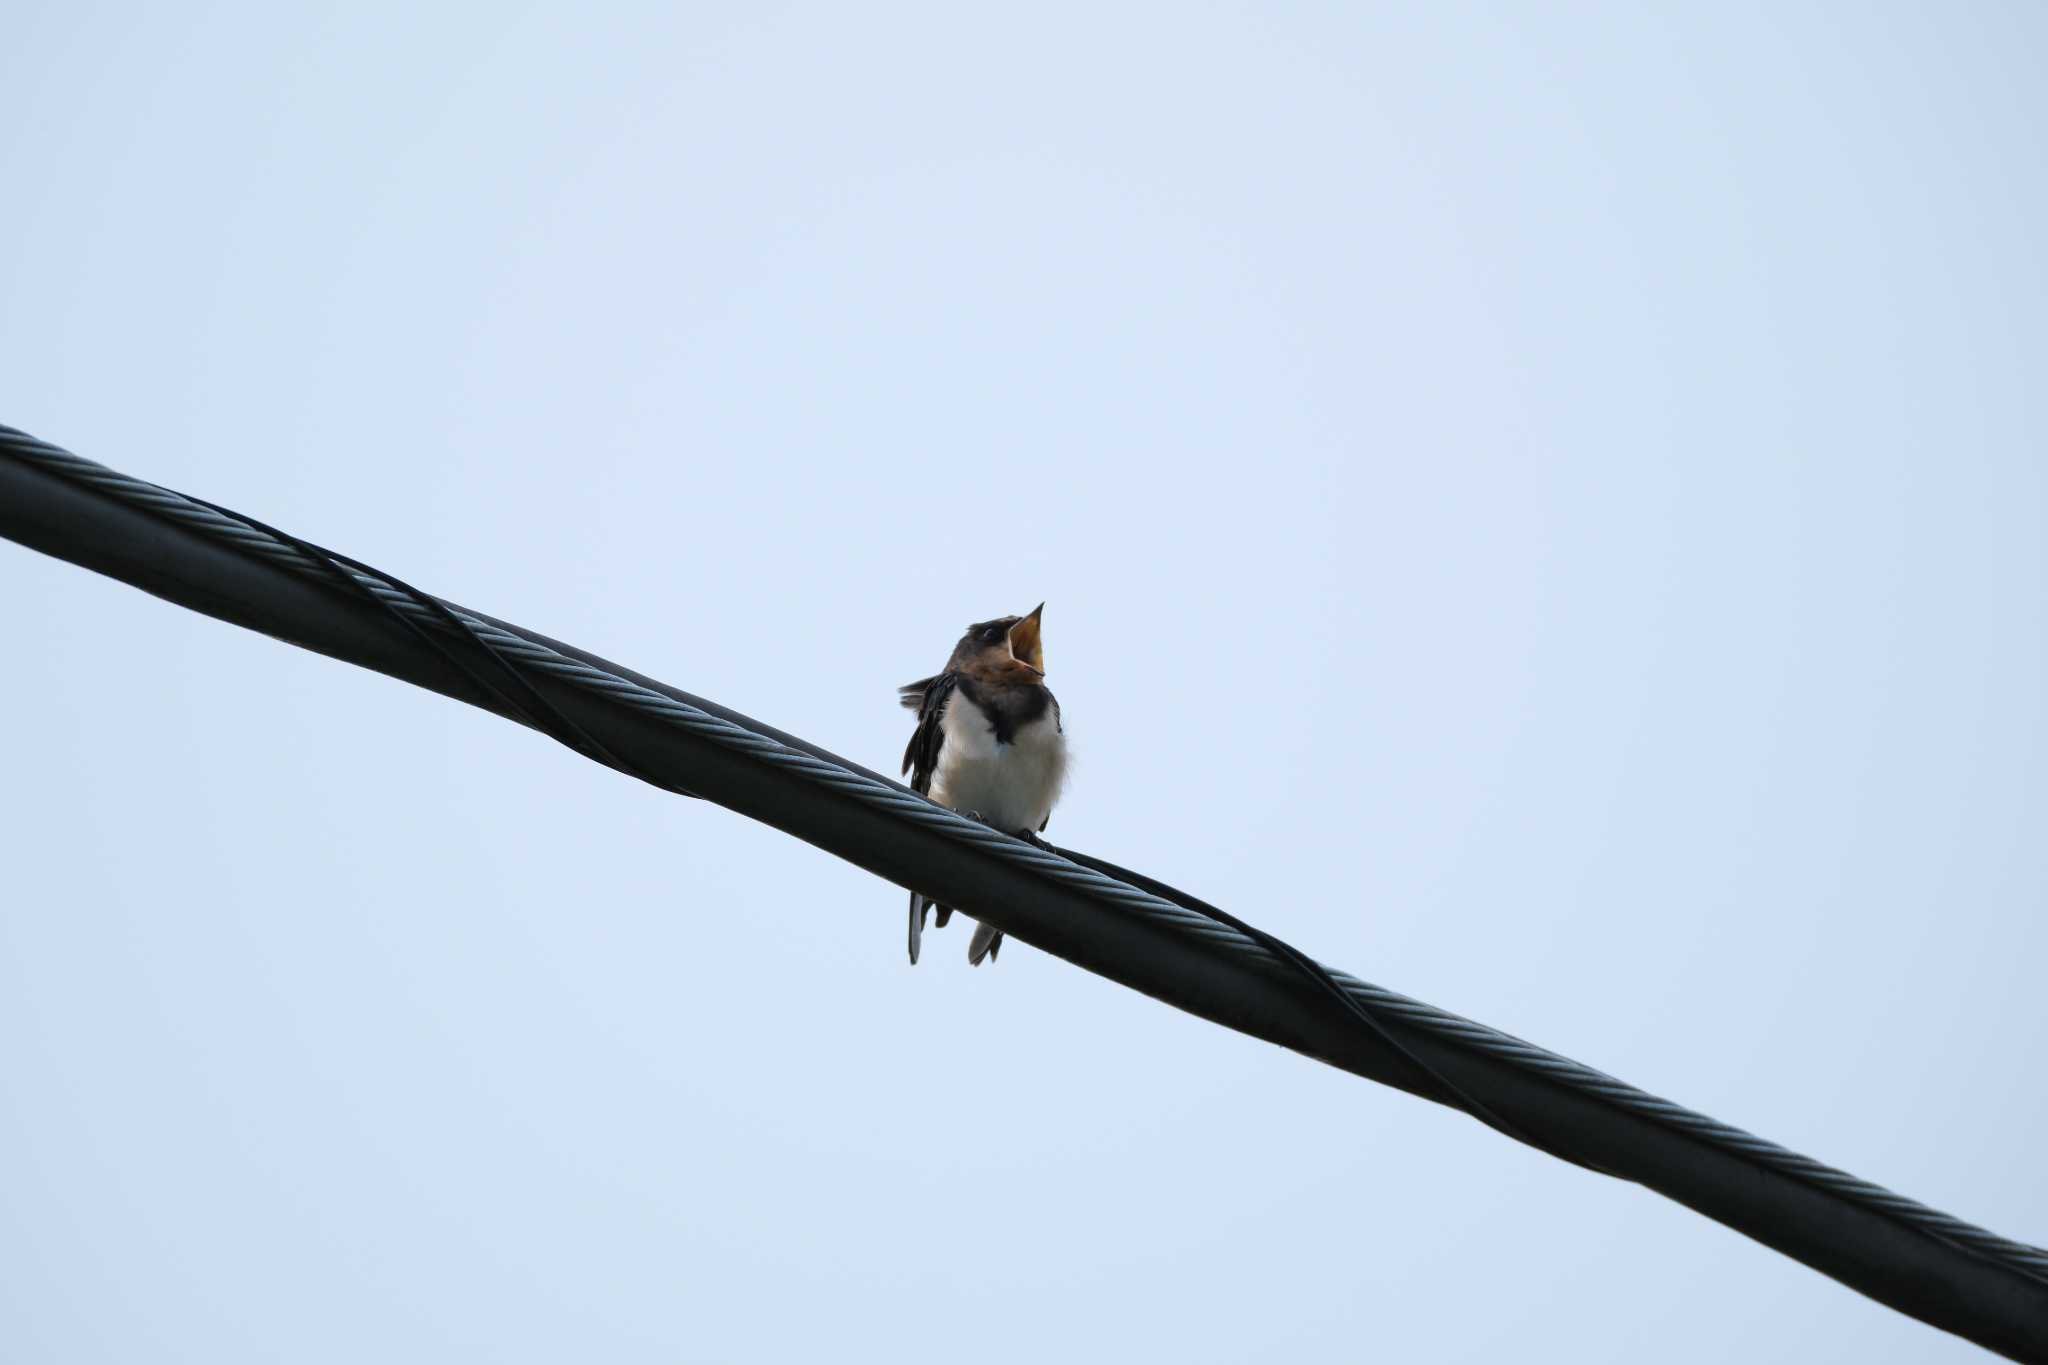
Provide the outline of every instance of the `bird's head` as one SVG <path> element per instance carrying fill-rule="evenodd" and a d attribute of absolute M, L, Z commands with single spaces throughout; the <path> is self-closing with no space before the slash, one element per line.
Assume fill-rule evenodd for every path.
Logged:
<path fill-rule="evenodd" d="M 1036 682 L 1045 675 L 1040 625 L 1043 603 L 1026 616 L 1007 616 L 969 626 L 954 650 L 949 667 L 981 681 L 1014 683 Z"/>

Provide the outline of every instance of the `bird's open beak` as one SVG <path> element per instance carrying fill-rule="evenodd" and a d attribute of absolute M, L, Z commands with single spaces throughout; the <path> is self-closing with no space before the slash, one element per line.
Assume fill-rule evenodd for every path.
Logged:
<path fill-rule="evenodd" d="M 1018 621 L 1008 631 L 1008 645 L 1013 659 L 1040 675 L 1045 671 L 1040 628 L 1043 603 Z"/>

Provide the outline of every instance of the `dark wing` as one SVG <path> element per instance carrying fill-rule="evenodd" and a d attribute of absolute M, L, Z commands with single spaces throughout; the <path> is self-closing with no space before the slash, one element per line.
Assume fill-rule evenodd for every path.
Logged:
<path fill-rule="evenodd" d="M 948 700 L 959 683 L 958 674 L 948 672 L 899 687 L 899 699 L 906 708 L 918 711 L 918 723 L 906 749 L 901 770 L 910 775 L 912 788 L 921 794 L 928 795 L 945 737 L 941 721 Z M 938 926 L 944 928 L 952 913 L 948 907 L 936 905 L 914 889 L 909 894 L 908 953 L 913 966 L 918 960 L 923 926 L 928 909 L 936 909 Z"/>
<path fill-rule="evenodd" d="M 898 687 L 899 701 L 904 708 L 914 711 L 922 711 L 926 691 L 940 679 L 937 675 Z"/>
<path fill-rule="evenodd" d="M 902 771 L 910 776 L 913 789 L 927 796 L 945 738 L 941 722 L 946 705 L 959 683 L 959 674 L 948 672 L 899 688 L 899 696 L 903 706 L 918 711 L 918 722 L 903 757 Z"/>

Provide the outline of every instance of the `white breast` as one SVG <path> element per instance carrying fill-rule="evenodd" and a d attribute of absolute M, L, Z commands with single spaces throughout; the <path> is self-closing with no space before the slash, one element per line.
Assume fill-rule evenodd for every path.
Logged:
<path fill-rule="evenodd" d="M 1039 830 L 1059 796 L 1066 769 L 1066 745 L 1050 707 L 1042 716 L 1016 729 L 1011 744 L 998 744 L 989 716 L 965 696 L 955 691 L 940 721 L 945 734 L 930 792 L 933 800 L 959 812 L 976 811 L 993 826 L 1010 832 Z"/>

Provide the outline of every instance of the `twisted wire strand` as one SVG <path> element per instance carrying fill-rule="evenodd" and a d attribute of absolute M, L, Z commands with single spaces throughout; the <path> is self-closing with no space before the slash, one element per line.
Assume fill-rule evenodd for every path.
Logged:
<path fill-rule="evenodd" d="M 1293 970 L 1280 954 L 1202 910 L 1138 888 L 952 812 L 899 785 L 853 771 L 519 636 L 435 598 L 433 607 L 377 576 L 336 560 L 322 561 L 303 542 L 293 543 L 185 495 L 126 475 L 1 424 L 1 452 L 298 573 L 327 579 L 346 573 L 360 591 L 428 632 L 458 629 L 487 644 L 493 653 L 610 700 L 979 850 L 1182 935 L 1225 949 L 1265 976 L 1284 977 Z M 1364 1010 L 1483 1055 L 1884 1215 L 1912 1229 L 2048 1284 L 2048 1250 L 2014 1241 L 1498 1030 L 1331 968 L 1319 968 Z M 631 774 L 633 770 L 612 755 L 589 755 Z"/>

